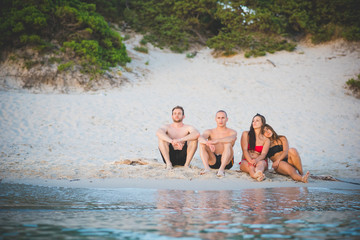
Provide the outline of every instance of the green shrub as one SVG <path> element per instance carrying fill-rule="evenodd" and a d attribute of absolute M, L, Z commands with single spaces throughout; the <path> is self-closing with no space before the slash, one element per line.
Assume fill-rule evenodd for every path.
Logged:
<path fill-rule="evenodd" d="M 253 55 L 251 51 L 246 51 L 248 52 L 245 52 L 244 56 L 247 58 L 249 58 Z"/>
<path fill-rule="evenodd" d="M 91 3 L 86 3 L 81 0 L 41 1 L 2 0 L 2 7 L 0 10 L 0 43 L 0 52 L 8 47 L 19 48 L 30 45 L 36 50 L 41 52 L 48 51 L 55 53 L 57 50 L 55 46 L 49 42 L 54 40 L 62 47 L 62 51 L 67 53 L 67 57 L 75 64 L 81 66 L 83 72 L 93 74 L 103 73 L 105 69 L 118 65 L 124 65 L 131 60 L 127 55 L 125 46 L 120 35 L 109 27 L 103 16 L 95 12 L 96 5 Z M 64 66 L 60 66 L 60 70 L 67 69 L 65 64 Z M 34 65 L 29 62 L 25 65 L 30 67 Z M 49 60 L 50 64 L 54 59 Z M 97 2 L 101 5 L 101 0 Z"/>
<path fill-rule="evenodd" d="M 140 42 L 141 45 L 146 45 L 148 42 L 143 38 Z"/>
<path fill-rule="evenodd" d="M 318 43 L 340 37 L 353 41 L 360 41 L 360 6 L 357 0 L 332 1 L 294 0 L 283 1 L 279 0 L 244 1 L 240 0 L 230 1 L 206 0 L 190 2 L 186 0 L 171 1 L 167 0 L 134 0 L 130 1 L 119 1 L 117 7 L 122 18 L 136 30 L 147 35 L 145 39 L 160 48 L 167 47 L 175 51 L 181 52 L 187 50 L 190 43 L 206 43 L 210 48 L 221 51 L 227 56 L 239 51 L 246 51 L 248 56 L 253 49 L 251 56 L 263 55 L 265 51 L 271 53 L 282 50 L 293 51 L 297 46 L 293 43 L 281 43 L 283 38 L 292 39 L 300 39 L 310 34 L 314 42 Z M 271 44 L 271 42 L 281 42 L 278 44 Z"/>
<path fill-rule="evenodd" d="M 139 51 L 137 52 L 148 53 L 148 49 L 145 47 L 141 47 L 138 46 L 134 47 L 134 50 Z"/>
<path fill-rule="evenodd" d="M 54 57 L 50 57 L 49 60 L 49 62 L 50 64 L 59 63 L 61 62 L 61 58 Z"/>
<path fill-rule="evenodd" d="M 198 54 L 195 52 L 191 52 L 193 53 L 187 53 L 186 56 L 188 58 L 193 58 Z"/>
<path fill-rule="evenodd" d="M 347 81 L 346 83 L 349 89 L 352 90 L 353 93 L 358 97 L 360 97 L 360 73 L 357 77 L 357 79 L 352 78 Z"/>
<path fill-rule="evenodd" d="M 37 61 L 27 60 L 25 61 L 24 62 L 25 66 L 28 70 L 32 68 L 34 66 L 40 63 Z"/>
<path fill-rule="evenodd" d="M 62 64 L 61 63 L 58 67 L 58 71 L 60 72 L 70 70 L 72 70 L 74 66 L 75 65 L 73 61 L 69 61 L 69 62 Z"/>

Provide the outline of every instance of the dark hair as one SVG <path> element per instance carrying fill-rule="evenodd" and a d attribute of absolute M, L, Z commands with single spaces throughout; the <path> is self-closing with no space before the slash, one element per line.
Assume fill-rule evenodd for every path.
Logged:
<path fill-rule="evenodd" d="M 253 127 L 253 122 L 254 118 L 258 116 L 260 117 L 262 122 L 261 133 L 262 135 L 264 132 L 264 125 L 266 124 L 266 120 L 264 116 L 258 113 L 252 118 L 252 120 L 249 133 L 248 134 L 249 138 L 249 142 L 250 148 L 248 149 L 254 150 L 256 145 L 256 138 L 255 131 Z"/>
<path fill-rule="evenodd" d="M 184 115 L 184 111 L 183 107 L 179 106 L 175 106 L 172 110 L 172 114 L 175 109 L 180 109 L 181 110 L 183 115 Z"/>
<path fill-rule="evenodd" d="M 220 110 L 216 112 L 216 114 L 220 112 L 226 113 L 225 114 L 227 118 L 227 114 L 224 110 Z"/>
<path fill-rule="evenodd" d="M 264 127 L 265 129 L 265 127 L 271 130 L 273 134 L 272 135 L 270 139 L 270 141 L 275 142 L 281 139 L 279 138 L 284 136 L 280 135 L 279 136 L 269 124 L 265 124 Z"/>

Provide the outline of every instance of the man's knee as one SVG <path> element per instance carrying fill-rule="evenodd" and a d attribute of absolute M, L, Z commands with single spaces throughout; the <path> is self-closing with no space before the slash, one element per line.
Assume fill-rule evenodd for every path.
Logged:
<path fill-rule="evenodd" d="M 207 146 L 205 145 L 207 144 L 199 143 L 199 148 L 204 149 L 202 150 L 206 150 Z"/>
<path fill-rule="evenodd" d="M 223 144 L 224 150 L 225 151 L 232 151 L 233 146 L 232 145 L 231 143 L 225 143 Z"/>
<path fill-rule="evenodd" d="M 191 140 L 187 142 L 187 145 L 193 147 L 197 147 L 198 143 L 198 141 L 196 140 Z"/>
<path fill-rule="evenodd" d="M 159 147 L 163 147 L 168 148 L 169 147 L 169 143 L 161 139 L 158 139 L 158 143 Z"/>

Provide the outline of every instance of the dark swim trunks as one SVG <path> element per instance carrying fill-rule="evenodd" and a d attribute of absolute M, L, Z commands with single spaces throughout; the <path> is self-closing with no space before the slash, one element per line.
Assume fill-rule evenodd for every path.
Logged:
<path fill-rule="evenodd" d="M 173 166 L 177 165 L 184 166 L 186 162 L 187 150 L 187 143 L 186 141 L 182 149 L 183 150 L 174 150 L 174 149 L 172 145 L 173 144 L 169 144 L 169 150 L 170 160 Z M 164 162 L 165 163 L 166 163 L 164 158 L 160 150 L 160 153 Z"/>
<path fill-rule="evenodd" d="M 213 165 L 208 166 L 213 169 L 219 169 L 221 165 L 221 159 L 222 155 L 216 155 L 215 153 L 216 159 L 216 163 Z M 234 162 L 234 157 L 233 157 L 230 162 L 230 163 L 226 165 L 225 169 L 229 169 L 233 166 Z"/>

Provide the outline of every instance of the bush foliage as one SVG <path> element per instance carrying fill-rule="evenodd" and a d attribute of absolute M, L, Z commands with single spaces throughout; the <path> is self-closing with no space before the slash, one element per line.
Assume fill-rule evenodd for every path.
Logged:
<path fill-rule="evenodd" d="M 355 79 L 353 78 L 350 79 L 346 82 L 347 86 L 354 94 L 356 96 L 359 98 L 360 98 L 360 73 Z"/>
<path fill-rule="evenodd" d="M 25 46 L 33 46 L 37 49 L 43 51 L 56 51 L 55 47 L 52 43 L 54 41 L 62 47 L 61 50 L 65 52 L 69 52 L 68 56 L 70 56 L 77 64 L 82 66 L 82 71 L 88 73 L 94 74 L 101 73 L 103 70 L 118 64 L 123 65 L 130 61 L 120 35 L 109 27 L 103 16 L 96 12 L 96 5 L 83 2 L 79 0 L 29 0 L 25 1 L 17 0 L 1 0 L 1 19 L 0 30 L 2 33 L 0 36 L 0 51 L 9 47 L 18 48 Z M 73 65 L 72 60 L 67 64 L 60 65 L 60 70 L 66 70 L 68 65 Z"/>
<path fill-rule="evenodd" d="M 262 55 L 266 52 L 272 52 L 282 50 L 293 50 L 296 45 L 288 39 L 297 39 L 310 35 L 314 43 L 318 43 L 331 40 L 335 38 L 342 38 L 352 41 L 360 41 L 360 5 L 357 0 L 316 0 L 224 0 L 179 0 L 175 1 L 169 0 L 113 0 L 109 1 L 87 0 L 87 2 L 96 4 L 98 11 L 104 14 L 110 20 L 117 20 L 121 19 L 133 28 L 147 35 L 146 40 L 160 47 L 169 47 L 175 51 L 181 52 L 187 49 L 191 43 L 202 43 L 214 49 L 223 51 L 227 54 L 232 54 L 240 50 L 245 50 L 247 56 L 255 56 Z"/>
<path fill-rule="evenodd" d="M 342 38 L 352 41 L 360 41 L 360 5 L 357 0 L 247 0 L 176 0 L 103 0 L 0 0 L 1 5 L 0 14 L 0 51 L 12 47 L 33 46 L 40 51 L 56 51 L 55 43 L 61 46 L 61 50 L 71 56 L 70 60 L 82 66 L 82 70 L 92 74 L 101 72 L 105 69 L 118 64 L 123 65 L 130 61 L 120 35 L 110 28 L 108 22 L 123 22 L 122 26 L 131 28 L 144 34 L 143 42 L 149 42 L 161 48 L 168 47 L 174 51 L 181 52 L 186 51 L 191 44 L 198 43 L 223 52 L 228 55 L 243 51 L 247 57 L 264 55 L 268 52 L 273 53 L 280 50 L 292 50 L 296 47 L 295 42 L 302 37 L 310 35 L 314 43 L 318 43 L 331 40 L 335 38 Z"/>

